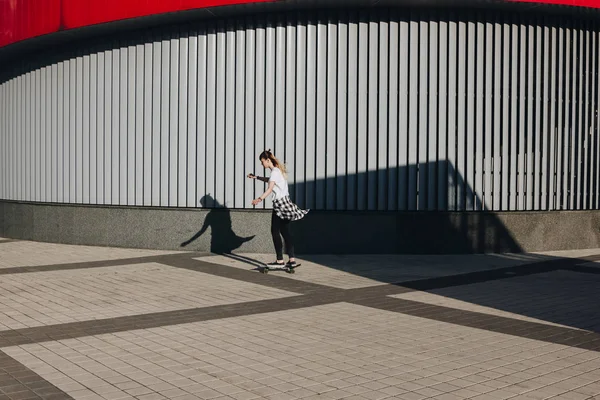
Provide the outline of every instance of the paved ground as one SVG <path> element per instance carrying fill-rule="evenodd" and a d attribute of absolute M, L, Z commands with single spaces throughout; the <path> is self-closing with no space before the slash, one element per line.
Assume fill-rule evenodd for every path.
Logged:
<path fill-rule="evenodd" d="M 296 274 L 282 272 L 258 273 L 255 267 L 273 256 L 244 254 L 223 256 L 206 254 L 72 246 L 0 239 L 0 399 L 256 399 L 429 399 L 600 399 L 600 250 L 516 255 L 427 256 L 305 256 Z"/>

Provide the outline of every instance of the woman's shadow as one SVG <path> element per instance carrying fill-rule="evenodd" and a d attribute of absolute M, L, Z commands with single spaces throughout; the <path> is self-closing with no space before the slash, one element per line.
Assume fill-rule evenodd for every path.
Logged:
<path fill-rule="evenodd" d="M 211 243 L 210 252 L 217 254 L 227 254 L 238 248 L 244 243 L 253 239 L 255 235 L 248 237 L 241 237 L 233 232 L 230 211 L 209 195 L 203 196 L 200 200 L 200 204 L 204 207 L 213 207 L 206 217 L 202 228 L 193 236 L 189 239 L 181 243 L 180 247 L 185 247 L 204 234 L 209 227 L 211 228 Z"/>

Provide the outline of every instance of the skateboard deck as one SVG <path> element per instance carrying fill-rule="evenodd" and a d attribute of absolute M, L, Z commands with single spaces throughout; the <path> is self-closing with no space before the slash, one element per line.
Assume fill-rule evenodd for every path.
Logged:
<path fill-rule="evenodd" d="M 292 267 L 285 265 L 280 266 L 282 267 L 265 266 L 267 265 L 260 267 L 260 272 L 264 274 L 266 274 L 270 271 L 276 271 L 280 270 L 284 271 L 288 273 L 295 273 L 295 269 L 302 265 L 300 264 L 295 265 L 297 266 Z"/>

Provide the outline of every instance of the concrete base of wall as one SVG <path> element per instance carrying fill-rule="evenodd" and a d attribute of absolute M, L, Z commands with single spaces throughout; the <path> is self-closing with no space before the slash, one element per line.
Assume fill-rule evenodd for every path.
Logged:
<path fill-rule="evenodd" d="M 600 248 L 600 211 L 471 212 L 358 212 L 312 211 L 304 219 L 292 224 L 298 255 L 319 253 L 340 254 L 381 253 L 437 254 L 499 252 L 525 252 L 593 248 Z M 192 209 L 171 209 L 38 204 L 0 201 L 0 237 L 61 243 L 139 248 L 192 250 L 197 251 L 266 253 L 274 251 L 270 231 L 271 212 L 264 210 Z"/>

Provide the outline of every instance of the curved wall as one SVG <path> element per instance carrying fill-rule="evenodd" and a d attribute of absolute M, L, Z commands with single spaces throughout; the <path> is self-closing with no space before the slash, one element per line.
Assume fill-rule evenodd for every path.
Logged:
<path fill-rule="evenodd" d="M 299 252 L 381 252 L 438 253 L 560 250 L 570 248 L 600 247 L 600 163 L 598 70 L 600 58 L 600 32 L 596 19 L 488 11 L 387 8 L 351 9 L 259 14 L 151 28 L 43 49 L 3 70 L 0 91 L 0 236 L 75 243 L 174 249 L 185 243 L 188 249 L 220 252 L 243 251 L 271 252 L 268 210 L 251 211 L 250 200 L 260 194 L 262 187 L 244 177 L 249 172 L 262 173 L 256 156 L 268 147 L 289 165 L 292 197 L 301 206 L 313 209 L 309 218 L 294 225 Z"/>
<path fill-rule="evenodd" d="M 258 168 L 257 153 L 269 147 L 288 164 L 294 199 L 305 208 L 329 210 L 557 210 L 598 209 L 600 184 L 600 142 L 598 138 L 598 67 L 600 38 L 597 23 L 480 13 L 410 12 L 386 10 L 293 14 L 197 24 L 150 32 L 62 54 L 62 60 L 14 77 L 0 85 L 1 197 L 8 200 L 109 205 L 251 208 L 249 201 L 261 193 L 244 175 Z"/>

